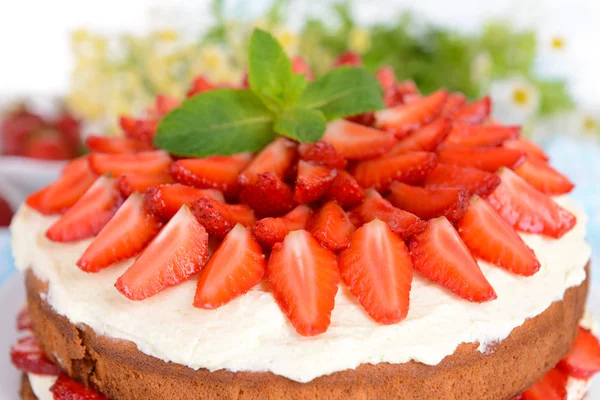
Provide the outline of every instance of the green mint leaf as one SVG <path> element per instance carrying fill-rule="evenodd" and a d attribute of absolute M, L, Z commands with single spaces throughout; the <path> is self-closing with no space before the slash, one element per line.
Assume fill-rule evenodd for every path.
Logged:
<path fill-rule="evenodd" d="M 203 157 L 216 154 L 222 154 L 226 155 L 249 151 L 256 152 L 275 139 L 273 128 L 273 116 L 251 90 L 220 89 L 203 93 L 187 100 L 162 119 L 154 139 L 155 145 L 175 155 L 193 157 Z"/>
<path fill-rule="evenodd" d="M 287 110 L 277 117 L 274 128 L 277 133 L 295 140 L 302 142 L 312 143 L 321 139 L 325 131 L 327 122 L 323 113 L 317 110 L 305 108 L 295 108 Z"/>
<path fill-rule="evenodd" d="M 308 82 L 306 79 L 304 74 L 292 74 L 292 76 L 288 82 L 284 96 L 284 100 L 283 98 L 285 104 L 291 106 L 297 103 L 298 100 L 301 96 L 307 86 Z"/>
<path fill-rule="evenodd" d="M 332 70 L 314 82 L 309 84 L 297 103 L 297 107 L 318 109 L 323 113 L 328 121 L 340 118 L 359 114 L 370 111 L 375 111 L 384 108 L 382 89 L 377 79 L 364 68 L 341 67 Z"/>

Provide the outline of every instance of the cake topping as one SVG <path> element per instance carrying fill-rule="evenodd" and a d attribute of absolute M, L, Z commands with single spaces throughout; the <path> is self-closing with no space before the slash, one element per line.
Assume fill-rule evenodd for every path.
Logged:
<path fill-rule="evenodd" d="M 587 379 L 591 377 L 596 373 L 600 371 L 600 344 L 597 337 L 588 330 L 579 326 L 578 334 L 572 347 L 568 354 L 564 357 L 558 365 L 558 367 L 570 375 L 580 379 Z"/>
<path fill-rule="evenodd" d="M 292 231 L 304 229 L 312 213 L 312 209 L 305 205 L 299 205 L 288 213 L 281 217 L 270 217 L 264 218 L 256 222 L 253 227 L 253 234 L 260 244 L 269 249 L 273 247 L 277 243 L 283 241 L 286 235 Z"/>

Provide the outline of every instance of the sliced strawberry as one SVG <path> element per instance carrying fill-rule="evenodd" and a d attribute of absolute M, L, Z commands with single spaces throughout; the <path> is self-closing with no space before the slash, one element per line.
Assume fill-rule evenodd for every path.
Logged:
<path fill-rule="evenodd" d="M 137 139 L 136 134 L 137 136 L 137 120 L 136 118 L 124 115 L 119 116 L 119 124 L 124 133 L 127 138 L 133 138 Z"/>
<path fill-rule="evenodd" d="M 331 187 L 337 173 L 337 171 L 322 165 L 317 165 L 301 160 L 298 164 L 298 174 L 294 191 L 294 200 L 301 204 L 305 204 L 319 200 Z"/>
<path fill-rule="evenodd" d="M 17 329 L 18 331 L 22 331 L 31 330 L 32 328 L 32 321 L 29 314 L 27 307 L 23 307 L 19 312 L 18 316 L 17 317 Z"/>
<path fill-rule="evenodd" d="M 280 180 L 285 181 L 288 174 L 296 159 L 296 144 L 286 138 L 280 137 L 271 143 L 255 156 L 243 171 L 239 177 L 239 182 L 243 185 L 254 184 L 257 180 L 259 175 L 268 172 L 274 173 Z"/>
<path fill-rule="evenodd" d="M 393 181 L 399 181 L 414 184 L 422 182 L 425 178 L 435 167 L 438 161 L 437 157 L 434 153 L 426 152 L 413 152 L 383 157 L 377 159 L 360 162 L 350 171 L 361 187 L 368 188 L 372 187 L 378 190 L 386 190 Z"/>
<path fill-rule="evenodd" d="M 454 92 L 450 92 L 448 96 L 447 100 L 442 109 L 441 115 L 451 117 L 463 107 L 467 103 L 467 99 L 462 93 Z"/>
<path fill-rule="evenodd" d="M 192 202 L 204 197 L 208 197 L 220 202 L 226 202 L 222 193 L 214 189 L 200 189 L 180 184 L 164 184 L 149 188 L 144 195 L 145 205 L 152 213 L 165 219 L 171 219 L 185 203 L 190 207 Z"/>
<path fill-rule="evenodd" d="M 332 168 L 339 169 L 343 169 L 346 167 L 347 163 L 343 156 L 337 151 L 333 145 L 325 141 L 321 140 L 311 144 L 301 143 L 298 148 L 301 160 L 314 162 L 314 164 L 323 165 Z"/>
<path fill-rule="evenodd" d="M 325 194 L 325 199 L 335 201 L 343 207 L 348 208 L 359 205 L 363 200 L 365 196 L 364 191 L 360 186 L 354 177 L 344 170 L 340 170 L 334 180 L 330 190 Z"/>
<path fill-rule="evenodd" d="M 558 367 L 565 372 L 578 379 L 589 379 L 595 374 L 600 371 L 600 343 L 597 337 L 591 332 L 579 326 L 578 334 L 568 354 L 559 362 Z"/>
<path fill-rule="evenodd" d="M 504 168 L 498 174 L 502 182 L 488 198 L 489 203 L 510 225 L 521 231 L 532 233 L 541 233 L 556 238 L 560 238 L 576 224 L 576 218 L 572 213 L 558 205 L 548 196 L 534 188 L 508 168 Z"/>
<path fill-rule="evenodd" d="M 545 153 L 541 147 L 523 137 L 518 138 L 507 141 L 503 144 L 504 147 L 509 148 L 520 150 L 527 154 L 530 159 L 535 157 L 536 158 L 544 161 L 548 161 L 549 157 Z"/>
<path fill-rule="evenodd" d="M 203 76 L 198 76 L 193 80 L 192 85 L 186 94 L 186 97 L 191 97 L 197 94 L 200 94 L 204 92 L 212 90 L 216 88 L 216 86 L 210 82 L 209 82 L 207 78 Z"/>
<path fill-rule="evenodd" d="M 140 253 L 157 234 L 162 226 L 161 220 L 147 211 L 141 194 L 134 193 L 126 200 L 113 217 L 99 233 L 76 263 L 85 272 L 97 272 L 115 263 L 132 257 Z"/>
<path fill-rule="evenodd" d="M 566 388 L 568 376 L 557 368 L 554 368 L 547 373 L 544 377 L 535 383 L 521 395 L 521 400 L 563 400 L 567 399 L 567 392 Z"/>
<path fill-rule="evenodd" d="M 339 55 L 333 64 L 333 68 L 346 65 L 353 67 L 359 67 L 363 65 L 363 62 L 361 58 L 357 53 L 350 51 L 346 51 Z"/>
<path fill-rule="evenodd" d="M 205 229 L 198 221 L 187 206 L 183 206 L 179 211 L 167 224 L 136 260 L 116 282 L 115 287 L 124 295 L 131 300 L 142 300 L 155 295 L 168 287 L 185 281 L 202 269 L 208 260 L 208 235 Z"/>
<path fill-rule="evenodd" d="M 68 376 L 64 374 L 60 374 L 54 385 L 50 389 L 54 400 L 106 400 L 106 398 L 100 395 L 90 387 L 87 387 L 72 379 Z"/>
<path fill-rule="evenodd" d="M 500 145 L 508 140 L 516 138 L 520 135 L 521 126 L 487 125 L 454 124 L 451 134 L 447 138 L 443 144 L 466 147 L 492 147 Z"/>
<path fill-rule="evenodd" d="M 303 230 L 289 232 L 282 243 L 275 244 L 269 260 L 267 276 L 275 299 L 281 309 L 285 313 L 297 332 L 304 336 L 312 336 L 325 332 L 330 324 L 330 317 L 332 312 L 340 278 L 335 254 L 321 246 L 309 233 Z"/>
<path fill-rule="evenodd" d="M 483 122 L 487 119 L 490 114 L 491 110 L 491 98 L 488 96 L 486 96 L 474 102 L 464 106 L 458 111 L 454 115 L 455 120 L 462 123 L 471 124 L 479 124 Z"/>
<path fill-rule="evenodd" d="M 439 145 L 443 142 L 450 132 L 452 127 L 452 124 L 450 120 L 446 118 L 440 118 L 397 141 L 392 148 L 388 155 L 393 155 L 415 151 L 435 151 Z"/>
<path fill-rule="evenodd" d="M 339 266 L 342 279 L 367 312 L 375 321 L 385 324 L 392 324 L 403 320 L 407 315 L 409 307 L 409 298 L 412 282 L 412 261 L 405 243 L 392 232 L 386 224 L 378 218 L 364 225 L 352 235 L 349 247 L 339 254 Z"/>
<path fill-rule="evenodd" d="M 121 197 L 117 187 L 116 180 L 105 177 L 100 177 L 70 209 L 57 221 L 47 230 L 46 235 L 50 240 L 58 242 L 70 242 L 91 237 L 99 233 L 113 216 L 121 203 Z"/>
<path fill-rule="evenodd" d="M 446 100 L 448 94 L 446 90 L 441 90 L 430 95 L 417 100 L 409 104 L 402 105 L 387 109 L 382 110 L 375 113 L 376 122 L 376 126 L 381 129 L 394 133 L 400 138 L 434 120 L 440 114 L 442 107 Z"/>
<path fill-rule="evenodd" d="M 157 128 L 159 121 L 160 120 L 151 118 L 147 119 L 138 119 L 125 116 L 121 116 L 119 121 L 126 137 L 139 140 L 151 144 Z"/>
<path fill-rule="evenodd" d="M 279 216 L 283 215 L 291 210 L 297 205 L 293 198 L 293 192 L 289 185 L 285 184 L 274 172 L 267 172 L 259 175 L 255 183 L 247 185 L 241 192 L 239 197 L 240 201 L 250 206 L 260 217 Z"/>
<path fill-rule="evenodd" d="M 139 193 L 143 193 L 150 188 L 159 185 L 172 183 L 173 179 L 170 174 L 158 174 L 154 175 L 138 174 L 128 174 L 119 176 L 118 184 L 120 193 L 126 198 L 133 193 L 137 192 Z"/>
<path fill-rule="evenodd" d="M 30 195 L 26 200 L 26 204 L 43 214 L 48 215 L 65 212 L 77 202 L 97 179 L 97 175 L 93 173 L 89 167 L 88 162 L 86 157 L 81 157 L 70 162 L 65 168 L 60 178 L 44 188 Z"/>
<path fill-rule="evenodd" d="M 450 147 L 443 147 L 438 150 L 437 154 L 441 163 L 456 165 L 467 167 L 472 167 L 486 171 L 495 172 L 502 167 L 514 168 L 525 161 L 526 155 L 518 150 L 503 148 L 472 148 Z"/>
<path fill-rule="evenodd" d="M 500 178 L 495 174 L 468 167 L 461 167 L 447 164 L 439 163 L 436 167 L 427 177 L 425 181 L 426 187 L 435 188 L 442 188 L 446 187 L 463 188 L 469 191 L 470 194 L 478 194 L 479 196 L 486 197 L 500 184 Z"/>
<path fill-rule="evenodd" d="M 384 66 L 376 71 L 376 76 L 382 88 L 384 95 L 384 102 L 387 107 L 392 107 L 397 105 L 396 92 L 397 80 L 393 68 L 390 66 Z"/>
<path fill-rule="evenodd" d="M 390 187 L 391 192 L 390 201 L 394 206 L 407 211 L 421 218 L 426 220 L 442 216 L 444 216 L 451 221 L 455 221 L 462 217 L 468 206 L 469 193 L 466 189 L 456 188 L 425 188 L 407 185 L 400 182 L 394 182 Z"/>
<path fill-rule="evenodd" d="M 305 59 L 300 56 L 296 56 L 292 58 L 292 69 L 293 73 L 298 74 L 304 74 L 306 80 L 310 81 L 314 81 L 314 76 L 308 64 Z"/>
<path fill-rule="evenodd" d="M 381 197 L 379 193 L 372 189 L 367 191 L 367 195 L 363 203 L 351 211 L 354 217 L 363 224 L 368 223 L 377 218 L 387 223 L 391 230 L 397 235 L 406 240 L 416 233 L 423 231 L 426 227 L 427 223 L 409 212 L 396 208 L 389 202 Z"/>
<path fill-rule="evenodd" d="M 304 229 L 312 213 L 311 209 L 305 205 L 299 205 L 284 216 L 277 218 L 272 217 L 264 218 L 256 222 L 253 227 L 253 233 L 260 244 L 268 248 L 272 248 L 277 242 L 282 242 L 287 234 L 292 231 L 297 230 Z"/>
<path fill-rule="evenodd" d="M 326 248 L 332 251 L 337 252 L 346 248 L 350 242 L 350 236 L 356 229 L 343 209 L 337 203 L 330 201 L 324 205 L 314 214 L 309 223 L 307 230 Z"/>
<path fill-rule="evenodd" d="M 347 117 L 345 119 L 351 122 L 359 124 L 365 126 L 369 127 L 373 127 L 375 120 L 374 113 L 372 112 L 368 112 L 356 115 Z"/>
<path fill-rule="evenodd" d="M 193 304 L 196 307 L 206 309 L 215 309 L 246 293 L 261 282 L 266 269 L 266 261 L 261 247 L 253 237 L 250 229 L 237 224 L 227 235 L 213 254 L 200 275 Z"/>
<path fill-rule="evenodd" d="M 481 302 L 496 299 L 496 293 L 481 271 L 479 266 L 450 222 L 444 216 L 429 221 L 425 230 L 421 233 L 414 235 L 410 243 L 410 253 L 416 270 L 428 278 L 446 287 L 459 296 L 473 302 Z"/>
<path fill-rule="evenodd" d="M 192 208 L 193 212 L 197 219 L 209 233 L 219 238 L 224 238 L 229 231 L 238 223 L 248 227 L 253 225 L 256 221 L 253 211 L 248 206 L 241 204 L 237 204 L 233 205 L 220 202 L 208 197 L 202 197 L 193 203 Z"/>
<path fill-rule="evenodd" d="M 560 173 L 553 168 L 545 161 L 537 159 L 535 158 L 529 158 L 523 163 L 519 167 L 515 168 L 515 173 L 541 192 L 551 195 L 556 195 L 568 193 L 574 188 L 574 184 L 565 176 Z"/>
<path fill-rule="evenodd" d="M 74 153 L 66 137 L 62 136 L 58 131 L 51 129 L 47 129 L 31 134 L 26 143 L 23 151 L 21 155 L 25 157 L 42 160 L 67 160 L 73 157 Z"/>
<path fill-rule="evenodd" d="M 182 103 L 177 97 L 165 95 L 160 95 L 160 94 L 156 96 L 156 110 L 159 116 L 164 116 L 174 109 L 178 107 Z"/>
<path fill-rule="evenodd" d="M 527 246 L 513 228 L 484 200 L 475 195 L 469 202 L 469 207 L 464 216 L 458 222 L 458 232 L 464 243 L 471 251 L 474 256 L 490 263 L 498 265 L 518 275 L 531 276 L 539 270 L 540 264 L 532 250 Z"/>
<path fill-rule="evenodd" d="M 375 158 L 389 151 L 395 141 L 394 136 L 388 133 L 352 122 L 342 119 L 329 123 L 322 140 L 330 144 L 345 158 L 351 160 L 358 160 Z"/>
<path fill-rule="evenodd" d="M 102 153 L 111 153 L 115 154 L 122 153 L 133 153 L 151 150 L 152 148 L 148 143 L 140 141 L 139 140 L 126 137 L 116 136 L 102 136 L 92 135 L 87 137 L 85 144 L 91 151 Z"/>
<path fill-rule="evenodd" d="M 37 339 L 33 336 L 28 336 L 18 340 L 16 344 L 11 347 L 10 354 L 12 364 L 18 369 L 26 373 L 31 373 L 43 375 L 57 375 L 60 373 L 60 369 L 47 357 L 41 348 Z"/>
<path fill-rule="evenodd" d="M 96 174 L 111 174 L 116 177 L 126 174 L 158 174 L 167 173 L 172 162 L 168 153 L 159 149 L 158 151 L 150 151 L 128 154 L 109 154 L 93 153 L 88 156 L 90 167 Z"/>

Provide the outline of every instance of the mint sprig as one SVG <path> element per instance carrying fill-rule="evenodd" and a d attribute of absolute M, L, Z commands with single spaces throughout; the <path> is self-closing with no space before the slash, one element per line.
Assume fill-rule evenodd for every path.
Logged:
<path fill-rule="evenodd" d="M 364 69 L 344 67 L 332 70 L 314 82 L 307 82 L 303 75 L 293 73 L 291 61 L 275 38 L 265 31 L 255 29 L 250 40 L 248 78 L 251 89 L 220 89 L 206 92 L 188 99 L 162 119 L 154 139 L 155 145 L 175 155 L 189 157 L 203 157 L 216 154 L 226 155 L 249 151 L 255 152 L 263 148 L 279 134 L 300 142 L 312 143 L 322 138 L 328 121 L 383 108 L 382 91 L 377 79 Z"/>

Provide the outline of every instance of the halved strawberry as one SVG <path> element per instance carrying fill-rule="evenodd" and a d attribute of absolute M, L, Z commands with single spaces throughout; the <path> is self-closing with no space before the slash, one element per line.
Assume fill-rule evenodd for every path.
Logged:
<path fill-rule="evenodd" d="M 479 124 L 483 122 L 487 119 L 490 114 L 491 110 L 491 99 L 489 96 L 485 96 L 485 97 L 464 106 L 459 110 L 455 113 L 454 117 L 456 121 L 468 124 Z"/>
<path fill-rule="evenodd" d="M 446 187 L 463 188 L 468 190 L 470 194 L 477 194 L 483 197 L 487 197 L 501 182 L 500 178 L 495 174 L 468 167 L 461 167 L 454 165 L 439 163 L 431 173 L 426 177 L 425 182 L 426 187 L 433 188 L 442 188 Z"/>
<path fill-rule="evenodd" d="M 239 196 L 240 201 L 250 206 L 256 212 L 259 217 L 280 216 L 288 212 L 297 205 L 293 198 L 293 192 L 289 185 L 285 184 L 274 172 L 267 172 L 259 175 L 254 183 L 245 186 Z"/>
<path fill-rule="evenodd" d="M 171 173 L 176 180 L 184 184 L 201 188 L 212 188 L 220 190 L 228 196 L 235 196 L 239 191 L 238 176 L 246 167 L 250 163 L 251 155 L 248 153 L 243 153 L 230 156 L 225 156 L 217 155 L 204 158 L 184 159 L 175 161 L 171 166 Z"/>
<path fill-rule="evenodd" d="M 305 205 L 299 205 L 284 216 L 276 218 L 272 217 L 264 218 L 256 222 L 253 227 L 253 233 L 260 244 L 268 248 L 272 248 L 277 242 L 282 242 L 287 234 L 292 231 L 297 230 L 304 229 L 312 213 L 311 208 Z"/>
<path fill-rule="evenodd" d="M 48 215 L 65 212 L 77 202 L 97 179 L 97 175 L 92 172 L 88 164 L 87 157 L 81 157 L 70 162 L 64 169 L 60 178 L 44 188 L 28 196 L 25 202 L 29 206 L 35 209 L 42 214 Z"/>
<path fill-rule="evenodd" d="M 521 126 L 487 125 L 476 125 L 460 124 L 458 123 L 453 125 L 451 133 L 445 140 L 444 145 L 452 145 L 466 147 L 492 147 L 500 145 L 507 141 L 518 137 L 521 130 Z"/>
<path fill-rule="evenodd" d="M 382 157 L 377 159 L 360 162 L 351 169 L 351 172 L 361 187 L 368 188 L 374 187 L 378 190 L 386 190 L 393 181 L 399 181 L 412 184 L 416 184 L 422 182 L 426 177 L 435 167 L 438 161 L 437 157 L 435 153 L 425 152 L 412 152 L 395 155 Z"/>
<path fill-rule="evenodd" d="M 415 151 L 435 151 L 439 145 L 443 142 L 450 132 L 452 127 L 452 124 L 450 120 L 446 118 L 439 118 L 396 142 L 392 148 L 388 155 L 393 155 Z"/>
<path fill-rule="evenodd" d="M 294 200 L 299 203 L 302 204 L 310 203 L 318 200 L 330 189 L 337 173 L 336 171 L 326 166 L 321 165 L 317 165 L 301 160 L 298 164 L 298 173 L 295 185 L 294 194 Z"/>
<path fill-rule="evenodd" d="M 330 201 L 321 207 L 313 216 L 309 221 L 307 230 L 326 248 L 332 251 L 337 252 L 346 248 L 350 242 L 350 236 L 356 229 L 343 209 L 337 203 Z"/>
<path fill-rule="evenodd" d="M 353 176 L 346 171 L 340 170 L 334 180 L 330 189 L 325 195 L 325 199 L 335 201 L 343 207 L 348 208 L 356 206 L 362 202 L 365 196 L 364 191 Z"/>
<path fill-rule="evenodd" d="M 284 182 L 296 159 L 297 154 L 297 145 L 293 142 L 285 138 L 281 137 L 271 143 L 255 156 L 239 176 L 239 182 L 243 185 L 254 184 L 257 180 L 259 175 L 268 172 L 273 173 Z"/>
<path fill-rule="evenodd" d="M 572 213 L 555 203 L 550 197 L 534 188 L 508 168 L 503 168 L 498 174 L 502 182 L 488 198 L 489 203 L 510 225 L 521 231 L 532 233 L 541 233 L 556 238 L 560 238 L 576 224 L 576 218 Z"/>
<path fill-rule="evenodd" d="M 346 51 L 341 53 L 334 62 L 333 65 L 334 68 L 346 65 L 353 67 L 359 67 L 363 65 L 363 62 L 361 58 L 357 53 L 350 51 Z"/>
<path fill-rule="evenodd" d="M 122 153 L 133 153 L 151 150 L 152 148 L 148 143 L 122 136 L 102 136 L 92 135 L 87 137 L 85 144 L 91 151 L 102 153 L 111 153 L 115 154 Z"/>
<path fill-rule="evenodd" d="M 256 221 L 253 211 L 247 206 L 243 204 L 237 204 L 233 205 L 220 202 L 209 197 L 201 197 L 192 204 L 192 210 L 197 219 L 209 233 L 219 238 L 224 238 L 229 231 L 237 224 L 239 223 L 247 227 L 252 226 Z"/>
<path fill-rule="evenodd" d="M 266 261 L 261 247 L 253 237 L 250 229 L 237 224 L 227 235 L 213 254 L 200 275 L 193 303 L 195 307 L 206 309 L 215 309 L 246 293 L 261 282 L 266 269 Z"/>
<path fill-rule="evenodd" d="M 577 336 L 568 354 L 559 362 L 558 367 L 565 372 L 578 379 L 586 379 L 590 378 L 595 374 L 600 371 L 600 343 L 597 337 L 591 332 L 579 326 L 579 328 Z"/>
<path fill-rule="evenodd" d="M 156 174 L 167 173 L 172 162 L 171 158 L 167 152 L 160 150 L 155 151 L 150 151 L 135 153 L 113 154 L 92 153 L 88 156 L 90 167 L 96 174 L 111 174 L 116 177 L 126 174 Z"/>
<path fill-rule="evenodd" d="M 409 248 L 415 269 L 428 278 L 446 287 L 461 297 L 473 302 L 480 302 L 492 300 L 498 296 L 481 271 L 479 266 L 450 222 L 444 216 L 429 221 L 425 230 L 421 233 L 414 235 L 411 240 Z"/>
<path fill-rule="evenodd" d="M 48 358 L 41 348 L 37 339 L 33 336 L 28 336 L 18 340 L 16 344 L 11 347 L 10 354 L 12 364 L 18 369 L 26 373 L 31 373 L 43 375 L 57 375 L 60 373 L 60 369 Z"/>
<path fill-rule="evenodd" d="M 490 263 L 498 265 L 518 275 L 531 276 L 539 270 L 540 264 L 534 253 L 523 241 L 513 228 L 484 200 L 475 195 L 469 202 L 469 207 L 464 216 L 458 222 L 458 232 L 464 243 L 471 251 L 474 256 Z"/>
<path fill-rule="evenodd" d="M 466 96 L 461 93 L 457 92 L 452 92 L 448 94 L 446 102 L 442 108 L 441 115 L 444 116 L 451 117 L 457 112 L 466 104 L 467 100 Z"/>
<path fill-rule="evenodd" d="M 20 310 L 18 315 L 17 318 L 17 330 L 20 331 L 32 330 L 32 321 L 29 314 L 27 307 L 25 306 Z"/>
<path fill-rule="evenodd" d="M 317 240 L 304 230 L 297 230 L 289 233 L 282 242 L 275 245 L 269 259 L 267 270 L 267 277 L 275 299 L 281 309 L 285 313 L 297 332 L 304 336 L 312 336 L 325 332 L 330 324 L 330 317 L 332 312 L 340 278 L 335 254 L 321 246 Z"/>
<path fill-rule="evenodd" d="M 547 373 L 544 377 L 535 383 L 521 395 L 520 400 L 563 400 L 567 399 L 567 392 L 566 388 L 568 376 L 557 368 L 554 368 Z"/>
<path fill-rule="evenodd" d="M 412 261 L 405 243 L 393 233 L 385 223 L 377 218 L 359 228 L 352 236 L 349 247 L 339 254 L 339 266 L 342 279 L 367 312 L 375 321 L 385 324 L 392 324 L 403 320 L 407 315 L 409 307 L 409 298 L 412 282 Z"/>
<path fill-rule="evenodd" d="M 198 76 L 193 80 L 192 85 L 186 94 L 186 97 L 191 97 L 197 94 L 201 94 L 201 93 L 215 89 L 217 87 L 213 83 L 209 82 L 207 78 L 203 76 Z"/>
<path fill-rule="evenodd" d="M 183 282 L 202 269 L 208 260 L 208 235 L 205 229 L 198 221 L 188 207 L 184 205 L 178 212 L 167 224 L 136 260 L 116 282 L 115 287 L 124 295 L 131 300 L 142 300 L 155 295 L 170 286 Z"/>
<path fill-rule="evenodd" d="M 106 400 L 106 398 L 97 393 L 93 388 L 87 387 L 72 379 L 68 376 L 64 374 L 60 374 L 54 385 L 50 389 L 54 400 Z"/>
<path fill-rule="evenodd" d="M 200 189 L 180 184 L 164 184 L 149 188 L 144 195 L 145 205 L 152 213 L 165 219 L 171 219 L 185 203 L 190 207 L 192 203 L 202 197 L 208 197 L 220 202 L 226 202 L 222 193 L 214 189 Z"/>
<path fill-rule="evenodd" d="M 304 74 L 306 80 L 310 81 L 314 80 L 314 76 L 308 64 L 303 57 L 299 56 L 292 57 L 292 69 L 293 73 L 298 74 Z"/>
<path fill-rule="evenodd" d="M 352 210 L 352 216 L 363 224 L 368 223 L 377 218 L 387 223 L 391 230 L 397 235 L 406 240 L 416 233 L 423 231 L 426 227 L 427 223 L 409 212 L 396 208 L 389 202 L 381 197 L 379 193 L 372 189 L 369 189 L 365 199 L 361 205 Z"/>
<path fill-rule="evenodd" d="M 395 182 L 390 186 L 391 194 L 389 200 L 394 206 L 407 211 L 421 218 L 426 220 L 442 216 L 444 216 L 451 221 L 455 221 L 462 217 L 468 206 L 469 193 L 466 189 L 456 188 L 425 188 L 407 185 L 400 182 Z"/>
<path fill-rule="evenodd" d="M 574 188 L 574 184 L 565 176 L 560 173 L 553 168 L 546 162 L 533 157 L 528 159 L 513 171 L 518 175 L 534 187 L 540 191 L 547 194 L 554 195 L 564 194 L 569 192 Z"/>
<path fill-rule="evenodd" d="M 346 167 L 347 163 L 343 156 L 337 151 L 333 145 L 323 140 L 320 140 L 312 144 L 304 143 L 300 144 L 298 148 L 301 160 L 314 162 L 312 163 L 322 165 L 332 168 L 339 169 L 343 169 Z"/>
<path fill-rule="evenodd" d="M 446 146 L 438 149 L 437 154 L 441 163 L 456 165 L 467 167 L 472 167 L 486 171 L 495 172 L 502 167 L 515 168 L 525 161 L 526 155 L 518 150 L 503 148 L 473 148 L 451 147 Z"/>
<path fill-rule="evenodd" d="M 102 229 L 114 215 L 120 205 L 122 200 L 115 179 L 104 177 L 100 177 L 70 209 L 46 231 L 46 237 L 53 241 L 62 242 L 70 242 L 91 237 L 99 233 Z"/>
<path fill-rule="evenodd" d="M 165 173 L 161 174 L 152 175 L 140 174 L 128 174 L 119 176 L 118 184 L 120 193 L 126 198 L 134 192 L 143 193 L 149 188 L 159 185 L 172 183 L 173 179 L 170 174 Z"/>
<path fill-rule="evenodd" d="M 341 119 L 328 123 L 327 128 L 322 140 L 330 144 L 345 158 L 351 160 L 358 160 L 375 158 L 389 151 L 395 140 L 392 134 L 368 127 L 348 120 Z"/>
<path fill-rule="evenodd" d="M 448 95 L 447 91 L 441 90 L 430 95 L 417 100 L 409 104 L 400 105 L 392 108 L 382 110 L 375 113 L 376 123 L 377 127 L 386 131 L 393 132 L 396 136 L 400 138 L 434 120 L 439 115 Z"/>
<path fill-rule="evenodd" d="M 541 147 L 525 138 L 521 136 L 521 137 L 507 141 L 503 145 L 504 147 L 509 148 L 520 150 L 527 154 L 529 159 L 536 158 L 548 162 L 549 158 L 546 154 Z"/>
<path fill-rule="evenodd" d="M 139 140 L 151 144 L 159 122 L 159 119 L 150 118 L 146 119 L 138 119 L 126 116 L 121 116 L 119 121 L 126 137 Z"/>
<path fill-rule="evenodd" d="M 157 234 L 162 226 L 161 219 L 149 213 L 140 194 L 134 193 L 123 203 L 114 216 L 98 234 L 76 263 L 85 272 L 97 272 L 115 263 L 132 257 L 140 253 Z"/>

